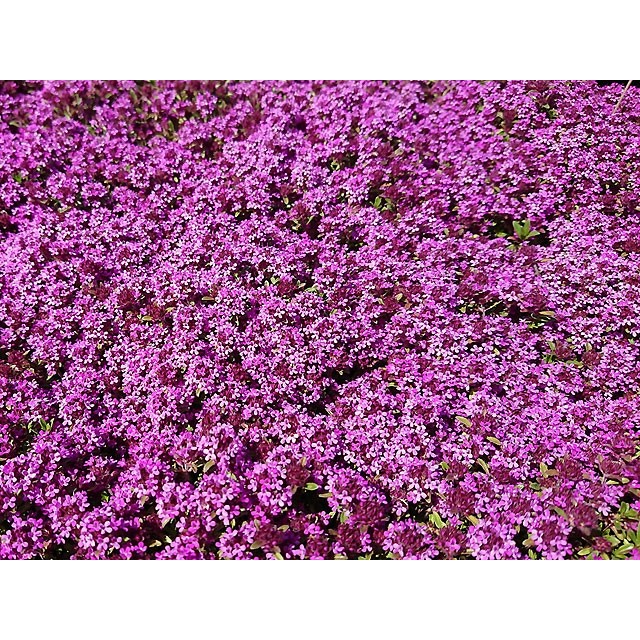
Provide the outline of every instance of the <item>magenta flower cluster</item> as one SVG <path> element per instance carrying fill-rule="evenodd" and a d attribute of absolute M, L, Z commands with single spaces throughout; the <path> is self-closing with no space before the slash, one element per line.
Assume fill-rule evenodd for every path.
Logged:
<path fill-rule="evenodd" d="M 0 86 L 0 558 L 632 558 L 640 556 L 640 90 L 631 87 L 618 107 L 622 86 L 580 82 L 6 82 Z"/>

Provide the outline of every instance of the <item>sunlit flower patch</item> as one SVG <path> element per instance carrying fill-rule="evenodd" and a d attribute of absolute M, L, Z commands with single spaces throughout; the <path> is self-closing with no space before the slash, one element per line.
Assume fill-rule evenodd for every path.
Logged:
<path fill-rule="evenodd" d="M 0 86 L 0 558 L 314 558 L 639 558 L 640 548 L 640 90 L 632 86 L 618 105 L 622 86 L 582 82 L 6 82 Z"/>

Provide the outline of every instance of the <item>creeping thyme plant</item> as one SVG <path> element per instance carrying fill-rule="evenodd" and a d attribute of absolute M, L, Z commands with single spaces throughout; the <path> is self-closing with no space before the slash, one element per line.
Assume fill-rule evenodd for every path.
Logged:
<path fill-rule="evenodd" d="M 435 559 L 640 558 L 640 89 L 631 87 L 618 107 L 622 87 L 591 82 L 438 82 L 6 82 L 0 86 L 0 558 L 177 559 Z"/>

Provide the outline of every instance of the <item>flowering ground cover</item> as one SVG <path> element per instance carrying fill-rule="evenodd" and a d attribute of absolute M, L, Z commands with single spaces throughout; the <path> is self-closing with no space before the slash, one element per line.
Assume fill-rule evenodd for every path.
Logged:
<path fill-rule="evenodd" d="M 640 89 L 632 86 L 618 106 L 622 86 L 582 82 L 6 82 L 0 90 L 0 558 L 640 558 L 640 354 L 638 340 L 640 309 Z"/>

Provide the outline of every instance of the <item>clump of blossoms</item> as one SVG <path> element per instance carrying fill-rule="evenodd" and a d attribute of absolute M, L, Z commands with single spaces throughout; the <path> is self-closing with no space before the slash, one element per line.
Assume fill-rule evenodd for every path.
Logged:
<path fill-rule="evenodd" d="M 640 558 L 640 219 L 640 91 L 632 86 L 616 109 L 622 88 L 587 82 L 6 82 L 0 86 L 0 558 Z"/>

